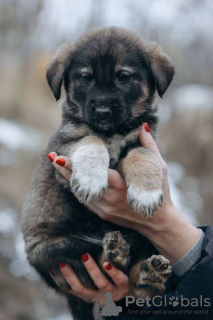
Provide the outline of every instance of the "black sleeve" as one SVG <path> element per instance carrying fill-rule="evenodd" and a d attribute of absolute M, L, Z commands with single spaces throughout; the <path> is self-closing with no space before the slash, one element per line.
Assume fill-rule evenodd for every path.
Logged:
<path fill-rule="evenodd" d="M 167 281 L 166 294 L 160 301 L 156 298 L 148 303 L 152 306 L 137 307 L 136 303 L 132 304 L 127 307 L 123 307 L 123 311 L 116 317 L 111 317 L 111 319 L 124 320 L 137 320 L 142 319 L 155 320 L 166 319 L 170 320 L 177 319 L 206 319 L 213 320 L 213 227 L 209 226 L 202 226 L 201 228 L 205 234 L 203 242 L 201 257 L 199 261 L 189 270 L 181 278 L 174 275 Z"/>

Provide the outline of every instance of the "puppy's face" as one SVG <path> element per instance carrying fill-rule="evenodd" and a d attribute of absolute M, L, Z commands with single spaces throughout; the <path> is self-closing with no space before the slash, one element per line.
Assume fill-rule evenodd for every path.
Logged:
<path fill-rule="evenodd" d="M 64 80 L 66 95 L 65 113 L 87 124 L 96 130 L 107 132 L 107 131 L 116 132 L 117 128 L 133 127 L 140 124 L 147 114 L 152 111 L 152 105 L 156 89 L 161 97 L 172 79 L 174 72 L 173 66 L 167 56 L 162 53 L 157 45 L 152 43 L 146 43 L 139 37 L 133 33 L 120 28 L 103 28 L 105 29 L 95 30 L 85 35 L 72 45 L 66 45 L 61 48 L 49 65 L 47 71 L 47 79 L 56 98 L 59 99 L 61 86 Z"/>
<path fill-rule="evenodd" d="M 78 106 L 82 119 L 93 128 L 104 131 L 113 130 L 125 123 L 129 123 L 133 119 L 144 111 L 145 107 L 137 107 L 138 103 L 145 102 L 155 92 L 155 85 L 154 80 L 150 75 L 144 62 L 138 59 L 137 55 L 127 44 L 117 42 L 110 44 L 100 41 L 94 40 L 95 47 L 88 44 L 85 49 L 78 49 L 74 56 L 71 64 L 65 77 L 65 86 L 68 100 L 70 104 L 73 103 Z"/>

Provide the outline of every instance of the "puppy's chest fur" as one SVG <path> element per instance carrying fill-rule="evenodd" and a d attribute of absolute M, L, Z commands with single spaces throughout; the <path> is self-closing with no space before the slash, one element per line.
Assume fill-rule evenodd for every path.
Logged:
<path fill-rule="evenodd" d="M 90 136 L 95 136 L 101 139 L 105 144 L 108 150 L 110 158 L 110 168 L 116 168 L 120 160 L 126 155 L 128 151 L 134 147 L 139 146 L 139 139 L 138 139 L 141 126 L 137 128 L 125 135 L 118 134 L 116 133 L 108 137 L 102 134 L 95 132 L 90 128 L 86 125 L 66 124 L 59 132 L 64 142 L 65 149 L 64 149 L 62 154 L 66 154 L 66 146 L 72 144 L 85 137 Z"/>
<path fill-rule="evenodd" d="M 128 135 L 124 136 L 117 134 L 115 134 L 111 137 L 106 139 L 105 143 L 109 153 L 110 157 L 110 168 L 114 168 L 118 165 L 119 160 L 125 156 L 129 149 L 136 145 L 137 141 L 138 141 L 139 133 L 140 128 L 137 128 L 137 129 L 129 133 Z"/>

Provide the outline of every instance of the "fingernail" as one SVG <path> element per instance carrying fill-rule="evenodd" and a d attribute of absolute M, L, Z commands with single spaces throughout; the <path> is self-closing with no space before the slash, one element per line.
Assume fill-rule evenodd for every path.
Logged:
<path fill-rule="evenodd" d="M 81 259 L 83 262 L 87 262 L 89 260 L 89 256 L 87 254 L 83 254 L 81 257 Z"/>
<path fill-rule="evenodd" d="M 49 153 L 48 156 L 49 159 L 52 163 L 54 161 L 55 157 L 55 156 L 53 153 Z"/>
<path fill-rule="evenodd" d="M 108 262 L 109 263 L 104 264 L 104 268 L 109 271 L 110 270 L 112 269 L 112 265 Z"/>
<path fill-rule="evenodd" d="M 149 126 L 150 125 L 146 122 L 144 126 L 144 128 L 146 132 L 150 132 Z"/>
<path fill-rule="evenodd" d="M 56 164 L 61 165 L 59 166 L 64 166 L 65 164 L 65 160 L 61 158 L 59 158 L 56 160 Z"/>
<path fill-rule="evenodd" d="M 59 265 L 60 268 L 64 268 L 66 264 L 67 263 L 61 262 Z"/>

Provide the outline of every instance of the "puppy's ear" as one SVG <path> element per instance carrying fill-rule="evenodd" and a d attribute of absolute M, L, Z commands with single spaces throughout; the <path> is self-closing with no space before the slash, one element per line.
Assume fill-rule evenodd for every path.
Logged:
<path fill-rule="evenodd" d="M 161 48 L 157 43 L 153 42 L 149 43 L 146 44 L 145 52 L 145 56 L 148 63 L 151 69 L 153 76 L 155 80 L 158 93 L 160 97 L 163 97 L 163 95 L 166 91 L 169 85 L 173 78 L 174 74 L 174 66 L 172 62 L 168 56 L 162 52 Z"/>
<path fill-rule="evenodd" d="M 46 77 L 49 85 L 57 101 L 58 100 L 59 100 L 61 92 L 61 88 L 64 78 L 65 72 L 71 60 L 72 52 L 72 46 L 69 44 L 63 44 L 58 50 L 48 65 L 46 71 Z"/>

